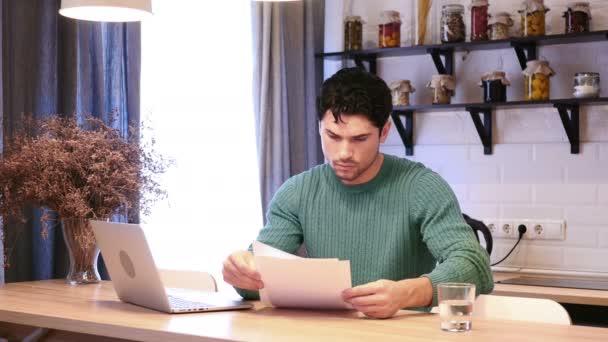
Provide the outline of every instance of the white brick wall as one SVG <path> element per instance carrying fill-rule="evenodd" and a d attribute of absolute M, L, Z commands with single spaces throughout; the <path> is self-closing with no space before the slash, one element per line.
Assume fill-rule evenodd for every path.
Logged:
<path fill-rule="evenodd" d="M 599 232 L 599 247 L 602 248 L 607 249 L 608 247 L 608 230 L 603 230 Z"/>
<path fill-rule="evenodd" d="M 476 203 L 530 203 L 532 196 L 532 187 L 529 185 L 516 185 L 494 184 L 488 184 L 484 185 L 478 184 L 472 184 L 469 188 L 469 201 Z"/>
<path fill-rule="evenodd" d="M 600 148 L 600 161 L 604 162 L 608 162 L 608 145 L 602 145 Z"/>
<path fill-rule="evenodd" d="M 598 189 L 597 185 L 585 184 L 569 184 L 565 185 L 557 184 L 538 184 L 534 186 L 534 203 L 541 204 L 575 205 L 592 205 L 597 203 L 597 195 Z"/>
<path fill-rule="evenodd" d="M 570 155 L 570 146 L 557 112 L 553 107 L 499 110 L 494 114 L 494 154 L 486 156 L 468 113 L 463 111 L 415 114 L 415 155 L 411 159 L 421 162 L 438 172 L 451 184 L 464 212 L 478 218 L 565 219 L 567 227 L 566 239 L 562 241 L 524 241 L 502 266 L 608 273 L 608 165 L 608 106 L 581 107 L 581 154 Z M 602 96 L 608 96 L 608 64 L 604 62 L 608 51 L 608 42 L 541 47 L 538 54 L 547 59 L 557 74 L 551 81 L 551 98 L 571 97 L 573 73 L 581 71 L 599 71 L 605 87 Z M 482 73 L 497 68 L 501 60 L 512 85 L 508 91 L 509 100 L 523 99 L 523 75 L 512 49 L 489 51 L 476 51 L 467 55 L 460 53 L 456 55 L 457 91 L 453 103 L 481 101 L 481 91 L 477 84 Z M 368 23 L 365 29 L 368 44 L 373 44 L 380 11 L 388 9 L 400 10 L 404 18 L 410 18 L 408 2 L 397 0 L 343 0 L 343 13 L 339 13 L 339 6 L 331 6 L 326 14 L 326 24 L 334 34 L 325 36 L 329 52 L 340 50 L 342 42 L 340 18 L 347 12 L 362 16 Z M 429 55 L 381 59 L 378 64 L 378 74 L 388 82 L 398 79 L 410 79 L 418 91 L 412 95 L 412 103 L 430 103 L 431 96 L 425 85 L 436 71 Z M 549 32 L 563 32 L 563 14 L 567 0 L 544 0 L 551 10 L 548 14 Z M 590 0 L 593 11 L 592 30 L 608 30 L 608 0 Z M 381 151 L 405 157 L 405 150 L 394 128 Z M 492 262 L 498 261 L 510 250 L 515 240 L 496 239 Z M 513 12 L 521 1 L 492 2 L 491 10 L 507 10 Z M 326 77 L 340 68 L 340 63 L 326 63 Z"/>
<path fill-rule="evenodd" d="M 600 185 L 599 188 L 599 204 L 608 204 L 608 185 Z"/>

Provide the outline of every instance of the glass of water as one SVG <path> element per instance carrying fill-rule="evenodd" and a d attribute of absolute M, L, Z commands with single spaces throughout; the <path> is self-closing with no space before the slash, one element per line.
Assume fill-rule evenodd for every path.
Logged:
<path fill-rule="evenodd" d="M 439 309 L 441 324 L 441 329 L 447 331 L 455 332 L 470 331 L 472 324 L 473 304 L 475 300 L 475 285 L 468 283 L 441 283 L 437 285 Z"/>

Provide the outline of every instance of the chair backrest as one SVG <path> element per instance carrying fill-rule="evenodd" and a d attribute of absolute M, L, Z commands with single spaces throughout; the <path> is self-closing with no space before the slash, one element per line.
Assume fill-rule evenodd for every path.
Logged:
<path fill-rule="evenodd" d="M 170 288 L 182 288 L 196 290 L 217 292 L 217 285 L 213 276 L 206 272 L 188 271 L 174 270 L 158 269 L 164 286 Z"/>
<path fill-rule="evenodd" d="M 466 222 L 472 229 L 478 242 L 479 240 L 478 232 L 481 232 L 483 236 L 485 241 L 486 249 L 490 256 L 493 248 L 493 241 L 491 233 L 488 227 L 481 221 L 472 218 L 465 214 L 463 214 L 463 218 L 464 218 Z"/>
<path fill-rule="evenodd" d="M 478 296 L 474 305 L 473 316 L 495 319 L 500 319 L 521 321 L 550 323 L 566 325 L 571 325 L 571 320 L 569 314 L 558 302 L 547 299 L 504 296 L 487 295 Z"/>

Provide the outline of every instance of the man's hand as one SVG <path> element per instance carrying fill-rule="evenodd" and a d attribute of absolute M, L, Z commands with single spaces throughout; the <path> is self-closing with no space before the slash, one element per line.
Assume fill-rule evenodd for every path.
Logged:
<path fill-rule="evenodd" d="M 261 277 L 254 264 L 253 254 L 248 251 L 239 251 L 232 254 L 224 261 L 222 273 L 224 281 L 238 288 L 249 290 L 258 290 L 263 288 L 263 282 L 261 281 Z"/>
<path fill-rule="evenodd" d="M 426 306 L 431 305 L 433 292 L 431 283 L 429 279 L 425 277 L 409 279 L 399 281 L 385 280 L 384 279 L 354 287 L 343 292 L 343 299 L 352 305 L 357 310 L 370 317 L 379 318 L 388 318 L 393 316 L 398 310 L 411 307 Z"/>

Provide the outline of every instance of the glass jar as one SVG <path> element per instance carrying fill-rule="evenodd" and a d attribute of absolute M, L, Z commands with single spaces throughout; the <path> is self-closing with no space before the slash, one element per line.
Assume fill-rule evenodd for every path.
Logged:
<path fill-rule="evenodd" d="M 502 40 L 509 39 L 511 35 L 510 33 L 510 29 L 514 24 L 513 20 L 511 19 L 511 15 L 507 12 L 499 12 L 493 16 L 490 20 L 490 40 Z"/>
<path fill-rule="evenodd" d="M 519 12 L 521 15 L 521 28 L 522 36 L 525 37 L 540 36 L 545 35 L 546 30 L 545 21 L 545 15 L 549 10 L 544 5 L 544 0 L 527 0 L 522 4 L 522 8 Z"/>
<path fill-rule="evenodd" d="M 506 76 L 505 72 L 499 71 L 493 71 L 488 73 L 487 73 L 482 76 L 480 85 L 483 89 L 483 101 L 487 103 L 506 102 L 507 98 L 506 94 L 507 88 L 510 84 Z"/>
<path fill-rule="evenodd" d="M 489 39 L 488 30 L 488 17 L 489 19 L 488 11 L 489 5 L 487 0 L 471 0 L 471 41 L 481 41 Z"/>
<path fill-rule="evenodd" d="M 382 12 L 381 17 L 381 22 L 379 25 L 379 34 L 378 38 L 379 46 L 381 48 L 400 47 L 400 38 L 401 24 L 400 15 L 398 11 L 389 10 Z"/>
<path fill-rule="evenodd" d="M 590 32 L 590 23 L 591 17 L 590 6 L 588 2 L 577 2 L 569 5 L 567 10 L 563 16 L 565 19 L 565 34 L 571 33 Z"/>
<path fill-rule="evenodd" d="M 410 106 L 410 94 L 415 92 L 415 88 L 411 84 L 410 80 L 398 80 L 400 81 L 395 81 L 390 84 L 390 88 L 392 92 L 392 100 L 393 106 Z"/>
<path fill-rule="evenodd" d="M 549 63 L 547 61 L 534 60 L 527 62 L 527 68 L 523 71 L 525 82 L 525 100 L 530 101 L 541 101 L 550 99 L 550 77 L 554 75 L 553 70 L 549 67 Z"/>
<path fill-rule="evenodd" d="M 453 75 L 440 74 L 438 75 L 433 75 L 431 82 L 426 86 L 433 90 L 433 104 L 451 104 L 451 98 L 455 93 L 455 83 Z"/>
<path fill-rule="evenodd" d="M 599 73 L 589 72 L 584 72 L 580 73 L 576 73 L 574 77 L 574 97 L 579 98 L 595 98 L 599 97 L 601 88 L 600 87 L 600 77 Z"/>
<path fill-rule="evenodd" d="M 363 23 L 360 16 L 349 16 L 345 18 L 344 27 L 344 50 L 346 51 L 361 50 L 362 46 L 362 27 Z"/>
<path fill-rule="evenodd" d="M 458 42 L 465 42 L 465 25 L 463 17 L 464 15 L 464 6 L 457 4 L 449 4 L 442 7 L 441 28 L 440 32 L 441 42 L 445 43 Z"/>

